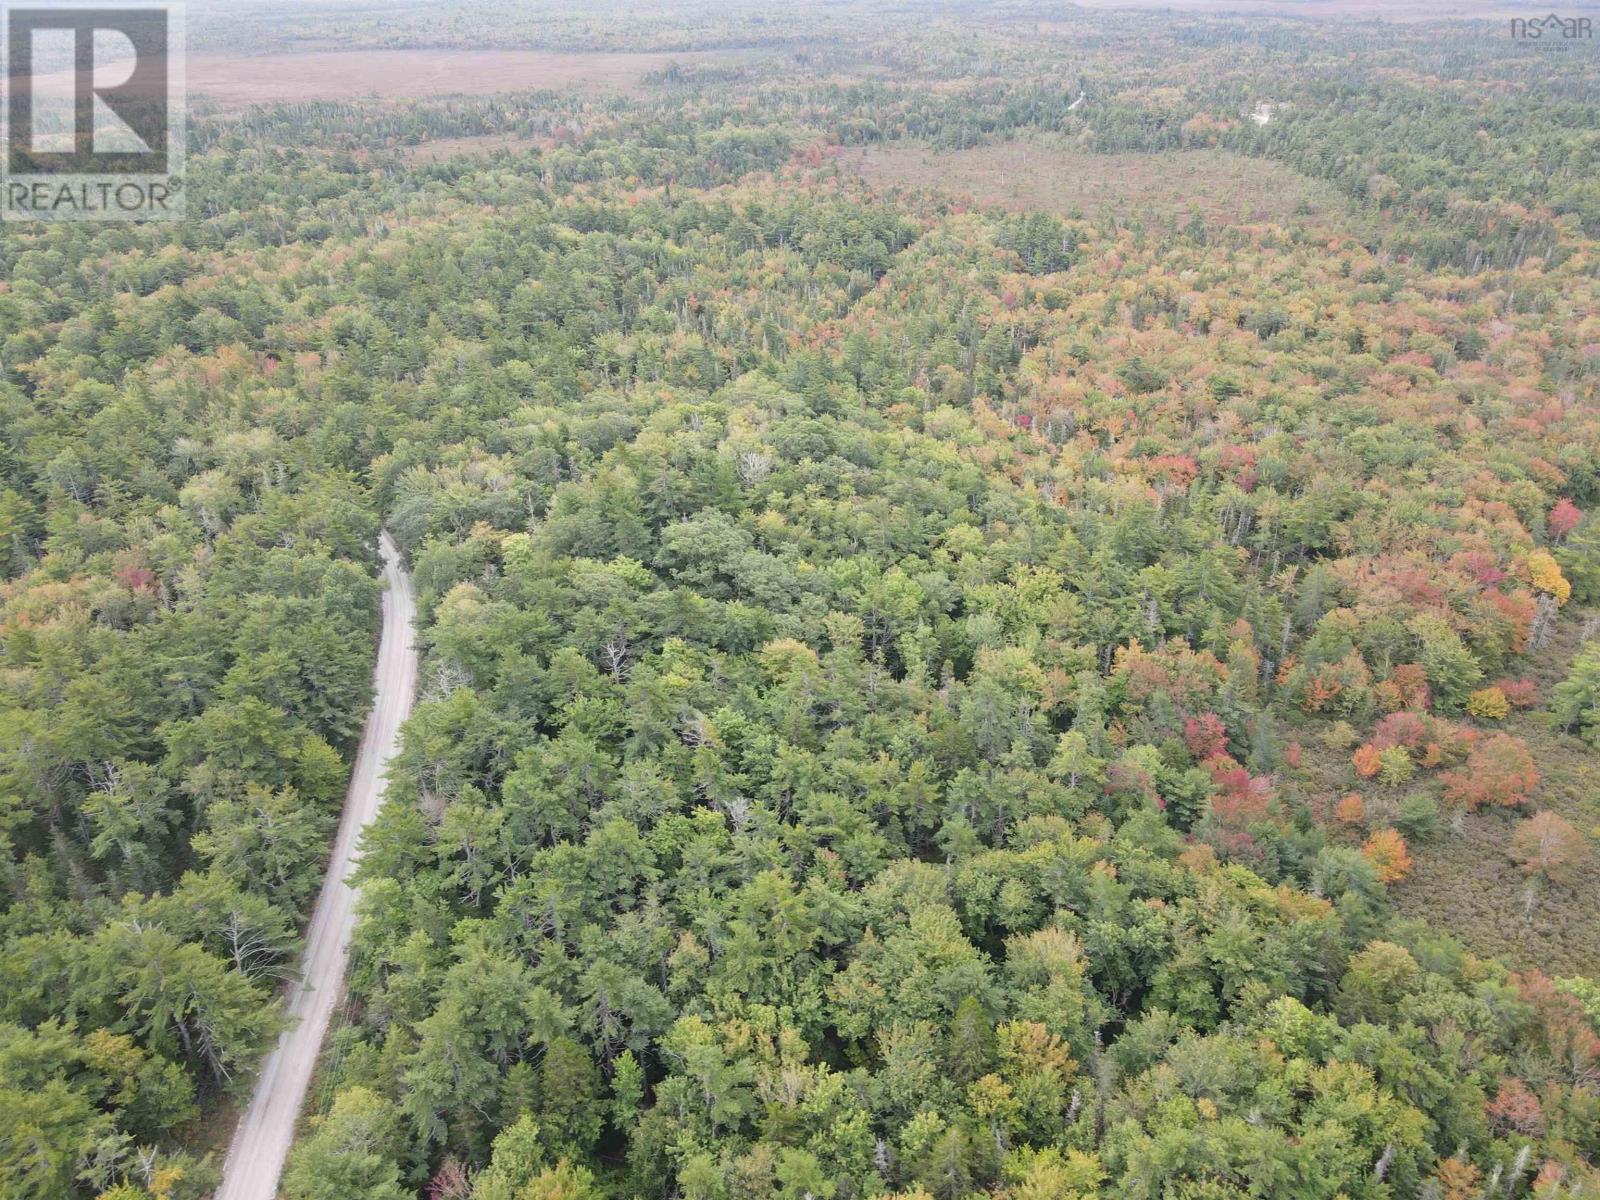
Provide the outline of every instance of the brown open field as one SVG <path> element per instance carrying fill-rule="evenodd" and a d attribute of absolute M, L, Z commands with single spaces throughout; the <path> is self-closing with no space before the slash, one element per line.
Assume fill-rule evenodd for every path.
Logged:
<path fill-rule="evenodd" d="M 343 50 L 260 56 L 193 56 L 187 63 L 187 88 L 190 95 L 229 108 L 323 99 L 352 100 L 370 97 L 391 100 L 459 94 L 475 95 L 545 89 L 578 90 L 615 94 L 641 91 L 645 76 L 670 65 L 738 61 L 740 51 L 665 53 L 578 53 L 494 50 Z"/>
<path fill-rule="evenodd" d="M 453 95 L 480 95 L 549 89 L 607 94 L 638 94 L 647 90 L 646 77 L 674 65 L 730 64 L 747 60 L 757 52 L 734 50 L 639 53 L 481 50 L 337 50 L 251 56 L 197 55 L 186 58 L 185 89 L 192 102 L 226 110 L 314 100 L 350 101 L 369 98 L 394 101 Z M 62 81 L 65 72 L 52 72 L 38 78 Z"/>
<path fill-rule="evenodd" d="M 1017 141 L 942 153 L 920 145 L 870 148 L 847 159 L 868 182 L 883 190 L 894 186 L 937 189 L 986 205 L 999 204 L 1016 209 L 1039 208 L 1062 213 L 1077 211 L 1091 218 L 1108 211 L 1127 216 L 1150 214 L 1186 220 L 1197 213 L 1211 222 L 1230 224 L 1288 220 L 1299 212 L 1328 217 L 1337 213 L 1343 205 L 1332 188 L 1278 164 L 1220 151 L 1100 155 L 1065 149 L 1042 141 Z"/>

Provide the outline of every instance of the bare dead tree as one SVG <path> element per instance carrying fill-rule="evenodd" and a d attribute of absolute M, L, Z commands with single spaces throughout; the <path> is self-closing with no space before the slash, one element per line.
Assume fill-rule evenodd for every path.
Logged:
<path fill-rule="evenodd" d="M 748 487 L 757 486 L 768 478 L 772 465 L 770 456 L 759 451 L 743 451 L 736 457 L 736 470 L 742 482 Z"/>
<path fill-rule="evenodd" d="M 1539 596 L 1535 615 L 1530 627 L 1528 643 L 1530 651 L 1542 651 L 1547 647 L 1554 631 L 1559 602 L 1552 594 L 1544 593 Z"/>
<path fill-rule="evenodd" d="M 619 625 L 616 634 L 602 646 L 601 654 L 613 678 L 620 681 L 625 678 L 630 646 L 625 629 Z"/>

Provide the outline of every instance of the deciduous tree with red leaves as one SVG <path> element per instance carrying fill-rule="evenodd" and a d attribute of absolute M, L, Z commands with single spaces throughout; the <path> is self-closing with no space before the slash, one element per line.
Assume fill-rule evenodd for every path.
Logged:
<path fill-rule="evenodd" d="M 1553 539 L 1561 542 L 1581 521 L 1583 514 L 1570 499 L 1562 498 L 1551 509 L 1546 519 L 1546 527 Z"/>
<path fill-rule="evenodd" d="M 1544 1131 L 1544 1114 L 1538 1099 L 1522 1080 L 1508 1076 L 1502 1078 L 1496 1096 L 1486 1104 L 1485 1111 L 1492 1127 L 1501 1135 L 1516 1133 L 1528 1136 L 1537 1136 Z"/>
<path fill-rule="evenodd" d="M 1490 805 L 1516 808 L 1529 804 L 1540 777 L 1527 746 L 1520 738 L 1507 734 L 1494 734 L 1483 740 L 1470 752 L 1465 768 L 1444 776 L 1446 798 L 1471 810 Z"/>

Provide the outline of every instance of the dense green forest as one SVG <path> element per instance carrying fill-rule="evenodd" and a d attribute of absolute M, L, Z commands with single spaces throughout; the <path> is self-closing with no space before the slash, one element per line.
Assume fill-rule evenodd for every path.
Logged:
<path fill-rule="evenodd" d="M 289 1200 L 847 1200 L 1581 1197 L 1600 1179 L 1600 501 L 1600 73 L 1592 47 L 1513 47 L 1499 25 L 1186 16 L 1013 5 L 535 13 L 470 3 L 372 18 L 361 9 L 235 15 L 196 43 L 274 45 L 318 29 L 358 46 L 742 49 L 726 66 L 660 71 L 636 91 L 194 111 L 187 221 L 165 226 L 5 226 L 0 257 L 0 1199 L 200 1200 L 217 1182 L 218 1126 L 271 1042 L 370 696 L 380 527 L 394 533 L 418 587 L 424 681 L 367 854 L 349 997 L 282 1189 Z M 917 145 L 933 156 L 997 142 L 1101 156 L 1201 150 L 1268 160 L 1337 192 L 1339 204 L 1281 220 L 1178 218 L 1160 204 L 1101 211 L 1018 211 L 919 186 L 870 187 L 851 166 L 864 145 Z M 443 138 L 494 143 L 470 154 L 418 154 Z"/>

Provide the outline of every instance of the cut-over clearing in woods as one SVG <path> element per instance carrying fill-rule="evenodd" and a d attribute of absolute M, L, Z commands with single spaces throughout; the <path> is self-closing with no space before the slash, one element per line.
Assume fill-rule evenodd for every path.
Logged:
<path fill-rule="evenodd" d="M 1552 974 L 1593 974 L 1600 966 L 1600 855 L 1584 851 L 1555 879 L 1532 880 L 1507 853 L 1522 815 L 1506 811 L 1482 810 L 1453 817 L 1444 811 L 1437 837 L 1414 843 L 1414 872 L 1394 893 L 1396 908 L 1406 916 L 1418 918 L 1450 931 L 1475 953 L 1496 957 L 1523 969 L 1538 968 Z M 1587 613 L 1564 620 L 1545 655 L 1531 659 L 1529 672 L 1538 686 L 1539 708 L 1514 713 L 1497 727 L 1525 740 L 1540 776 L 1539 806 L 1559 814 L 1587 838 L 1600 832 L 1600 765 L 1592 748 L 1557 728 L 1550 713 L 1543 711 L 1553 688 L 1569 675 Z"/>
<path fill-rule="evenodd" d="M 1098 154 L 1073 150 L 1042 140 L 1025 139 L 955 151 L 938 151 L 925 146 L 872 147 L 849 156 L 856 170 L 876 187 L 936 188 L 957 195 L 967 195 L 980 205 L 1000 204 L 1016 209 L 1037 208 L 1092 217 L 1108 211 L 1121 215 L 1190 218 L 1197 215 L 1212 223 L 1243 224 L 1265 221 L 1282 222 L 1301 214 L 1325 219 L 1338 213 L 1343 205 L 1330 187 L 1276 163 L 1222 151 Z"/>

